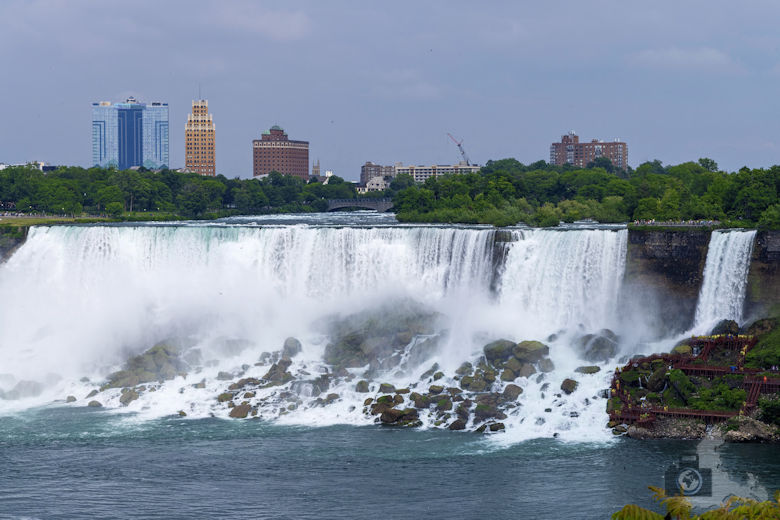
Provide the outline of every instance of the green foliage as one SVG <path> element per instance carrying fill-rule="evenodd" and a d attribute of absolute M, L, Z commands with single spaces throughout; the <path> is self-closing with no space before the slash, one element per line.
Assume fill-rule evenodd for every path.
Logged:
<path fill-rule="evenodd" d="M 519 222 L 540 226 L 554 226 L 560 221 L 569 222 L 589 218 L 604 222 L 625 222 L 632 219 L 664 221 L 691 220 L 718 220 L 729 226 L 754 227 L 760 224 L 763 229 L 780 229 L 780 202 L 777 197 L 780 186 L 780 166 L 765 169 L 743 169 L 735 173 L 720 172 L 714 160 L 704 158 L 699 161 L 664 167 L 658 160 L 641 164 L 635 172 L 615 171 L 609 160 L 596 160 L 584 169 L 550 165 L 543 162 L 525 165 L 513 159 L 490 161 L 477 174 L 455 175 L 431 178 L 419 186 L 411 184 L 410 179 L 396 180 L 391 185 L 399 220 L 405 221 L 513 224 Z"/>
<path fill-rule="evenodd" d="M 665 516 L 633 504 L 626 505 L 622 509 L 611 516 L 612 520 L 660 520 L 673 518 L 680 520 L 742 520 L 750 518 L 763 519 L 780 518 L 780 492 L 776 492 L 773 500 L 761 502 L 755 500 L 732 495 L 718 508 L 706 512 L 701 515 L 692 515 L 693 508 L 691 503 L 685 496 L 667 496 L 665 490 L 661 488 L 650 486 L 649 488 L 654 494 L 653 499 L 663 505 L 666 511 Z"/>
<path fill-rule="evenodd" d="M 752 368 L 761 368 L 768 369 L 775 365 L 780 365 L 780 327 L 776 327 L 770 332 L 760 337 L 758 342 L 747 354 L 745 360 L 745 366 Z"/>
<path fill-rule="evenodd" d="M 57 215 L 78 215 L 85 211 L 94 214 L 105 214 L 115 218 L 149 220 L 158 217 L 169 219 L 179 217 L 206 218 L 240 213 L 244 214 L 323 211 L 327 209 L 327 199 L 353 198 L 357 196 L 353 185 L 338 177 L 331 177 L 327 186 L 315 181 L 307 185 L 303 180 L 273 172 L 265 179 L 229 179 L 223 176 L 209 177 L 166 170 L 154 172 L 143 169 L 124 171 L 114 169 L 65 167 L 45 174 L 33 168 L 25 166 L 8 168 L 0 172 L 0 200 L 16 202 L 17 212 L 44 212 Z"/>
<path fill-rule="evenodd" d="M 780 425 L 780 398 L 776 395 L 772 396 L 760 397 L 758 401 L 759 413 L 759 419 L 763 422 L 778 425 Z"/>
<path fill-rule="evenodd" d="M 720 383 L 709 389 L 706 388 L 700 389 L 698 397 L 693 397 L 689 403 L 690 408 L 700 410 L 731 411 L 735 411 L 740 409 L 746 400 L 747 393 L 744 389 L 738 388 L 732 388 L 724 383 Z"/>

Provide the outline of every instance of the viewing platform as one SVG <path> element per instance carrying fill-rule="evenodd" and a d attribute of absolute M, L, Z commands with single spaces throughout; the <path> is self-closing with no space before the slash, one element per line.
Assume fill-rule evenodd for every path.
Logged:
<path fill-rule="evenodd" d="M 780 392 L 780 374 L 777 370 L 769 371 L 744 367 L 745 355 L 758 343 L 754 336 L 736 335 L 694 337 L 687 343 L 696 354 L 657 354 L 629 361 L 624 367 L 615 370 L 610 387 L 610 398 L 619 398 L 620 408 L 609 412 L 611 421 L 628 424 L 649 425 L 659 416 L 674 417 L 686 417 L 700 419 L 709 424 L 723 421 L 735 416 L 748 413 L 755 408 L 760 395 Z M 676 369 L 681 371 L 687 376 L 715 378 L 731 375 L 744 377 L 741 386 L 747 393 L 745 401 L 739 411 L 700 410 L 691 408 L 670 408 L 666 406 L 653 405 L 646 400 L 636 401 L 627 388 L 621 385 L 621 374 L 638 368 L 640 364 L 652 363 L 659 360 L 663 361 L 669 371 Z M 725 365 L 708 365 L 712 357 L 730 352 L 735 359 L 735 364 Z"/>

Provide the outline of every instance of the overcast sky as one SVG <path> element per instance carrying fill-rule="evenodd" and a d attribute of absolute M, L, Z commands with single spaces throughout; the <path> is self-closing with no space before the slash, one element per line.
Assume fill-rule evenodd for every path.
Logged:
<path fill-rule="evenodd" d="M 711 157 L 727 170 L 780 164 L 780 139 L 777 134 L 780 69 L 780 2 L 766 1 L 490 1 L 229 1 L 157 1 L 1 0 L 0 11 L 0 163 L 33 161 L 89 166 L 91 159 L 91 102 L 105 100 L 120 101 L 131 95 L 144 102 L 161 101 L 170 103 L 170 166 L 183 167 L 184 124 L 199 85 L 217 124 L 217 171 L 231 177 L 251 177 L 251 141 L 275 123 L 281 125 L 292 139 L 310 140 L 310 159 L 348 179 L 357 179 L 362 163 L 449 164 L 460 159 L 447 131 L 462 139 L 473 163 L 512 156 L 525 163 L 549 158 L 549 144 L 573 128 L 583 139 L 626 140 L 631 166 L 657 158 L 666 164 Z"/>

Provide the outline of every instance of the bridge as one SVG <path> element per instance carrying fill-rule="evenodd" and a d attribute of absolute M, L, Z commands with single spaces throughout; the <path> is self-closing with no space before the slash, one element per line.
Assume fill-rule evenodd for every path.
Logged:
<path fill-rule="evenodd" d="M 327 211 L 332 211 L 344 209 L 362 209 L 375 210 L 378 212 L 385 212 L 389 210 L 393 207 L 392 199 L 388 198 L 374 199 L 365 198 L 361 199 L 332 199 L 328 200 L 328 207 Z"/>

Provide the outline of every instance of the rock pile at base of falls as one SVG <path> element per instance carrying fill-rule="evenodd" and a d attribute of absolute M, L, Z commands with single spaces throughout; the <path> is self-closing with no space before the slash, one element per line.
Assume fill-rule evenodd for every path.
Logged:
<path fill-rule="evenodd" d="M 369 366 L 372 372 L 394 368 L 401 364 L 404 353 L 408 356 L 406 361 L 412 365 L 419 364 L 432 356 L 438 345 L 437 337 L 424 337 L 433 335 L 437 329 L 436 324 L 442 316 L 413 302 L 404 301 L 374 309 L 341 318 L 333 318 L 326 329 L 331 340 L 325 348 L 324 360 L 336 370 Z M 410 352 L 406 352 L 406 347 L 415 340 L 414 348 Z"/>

